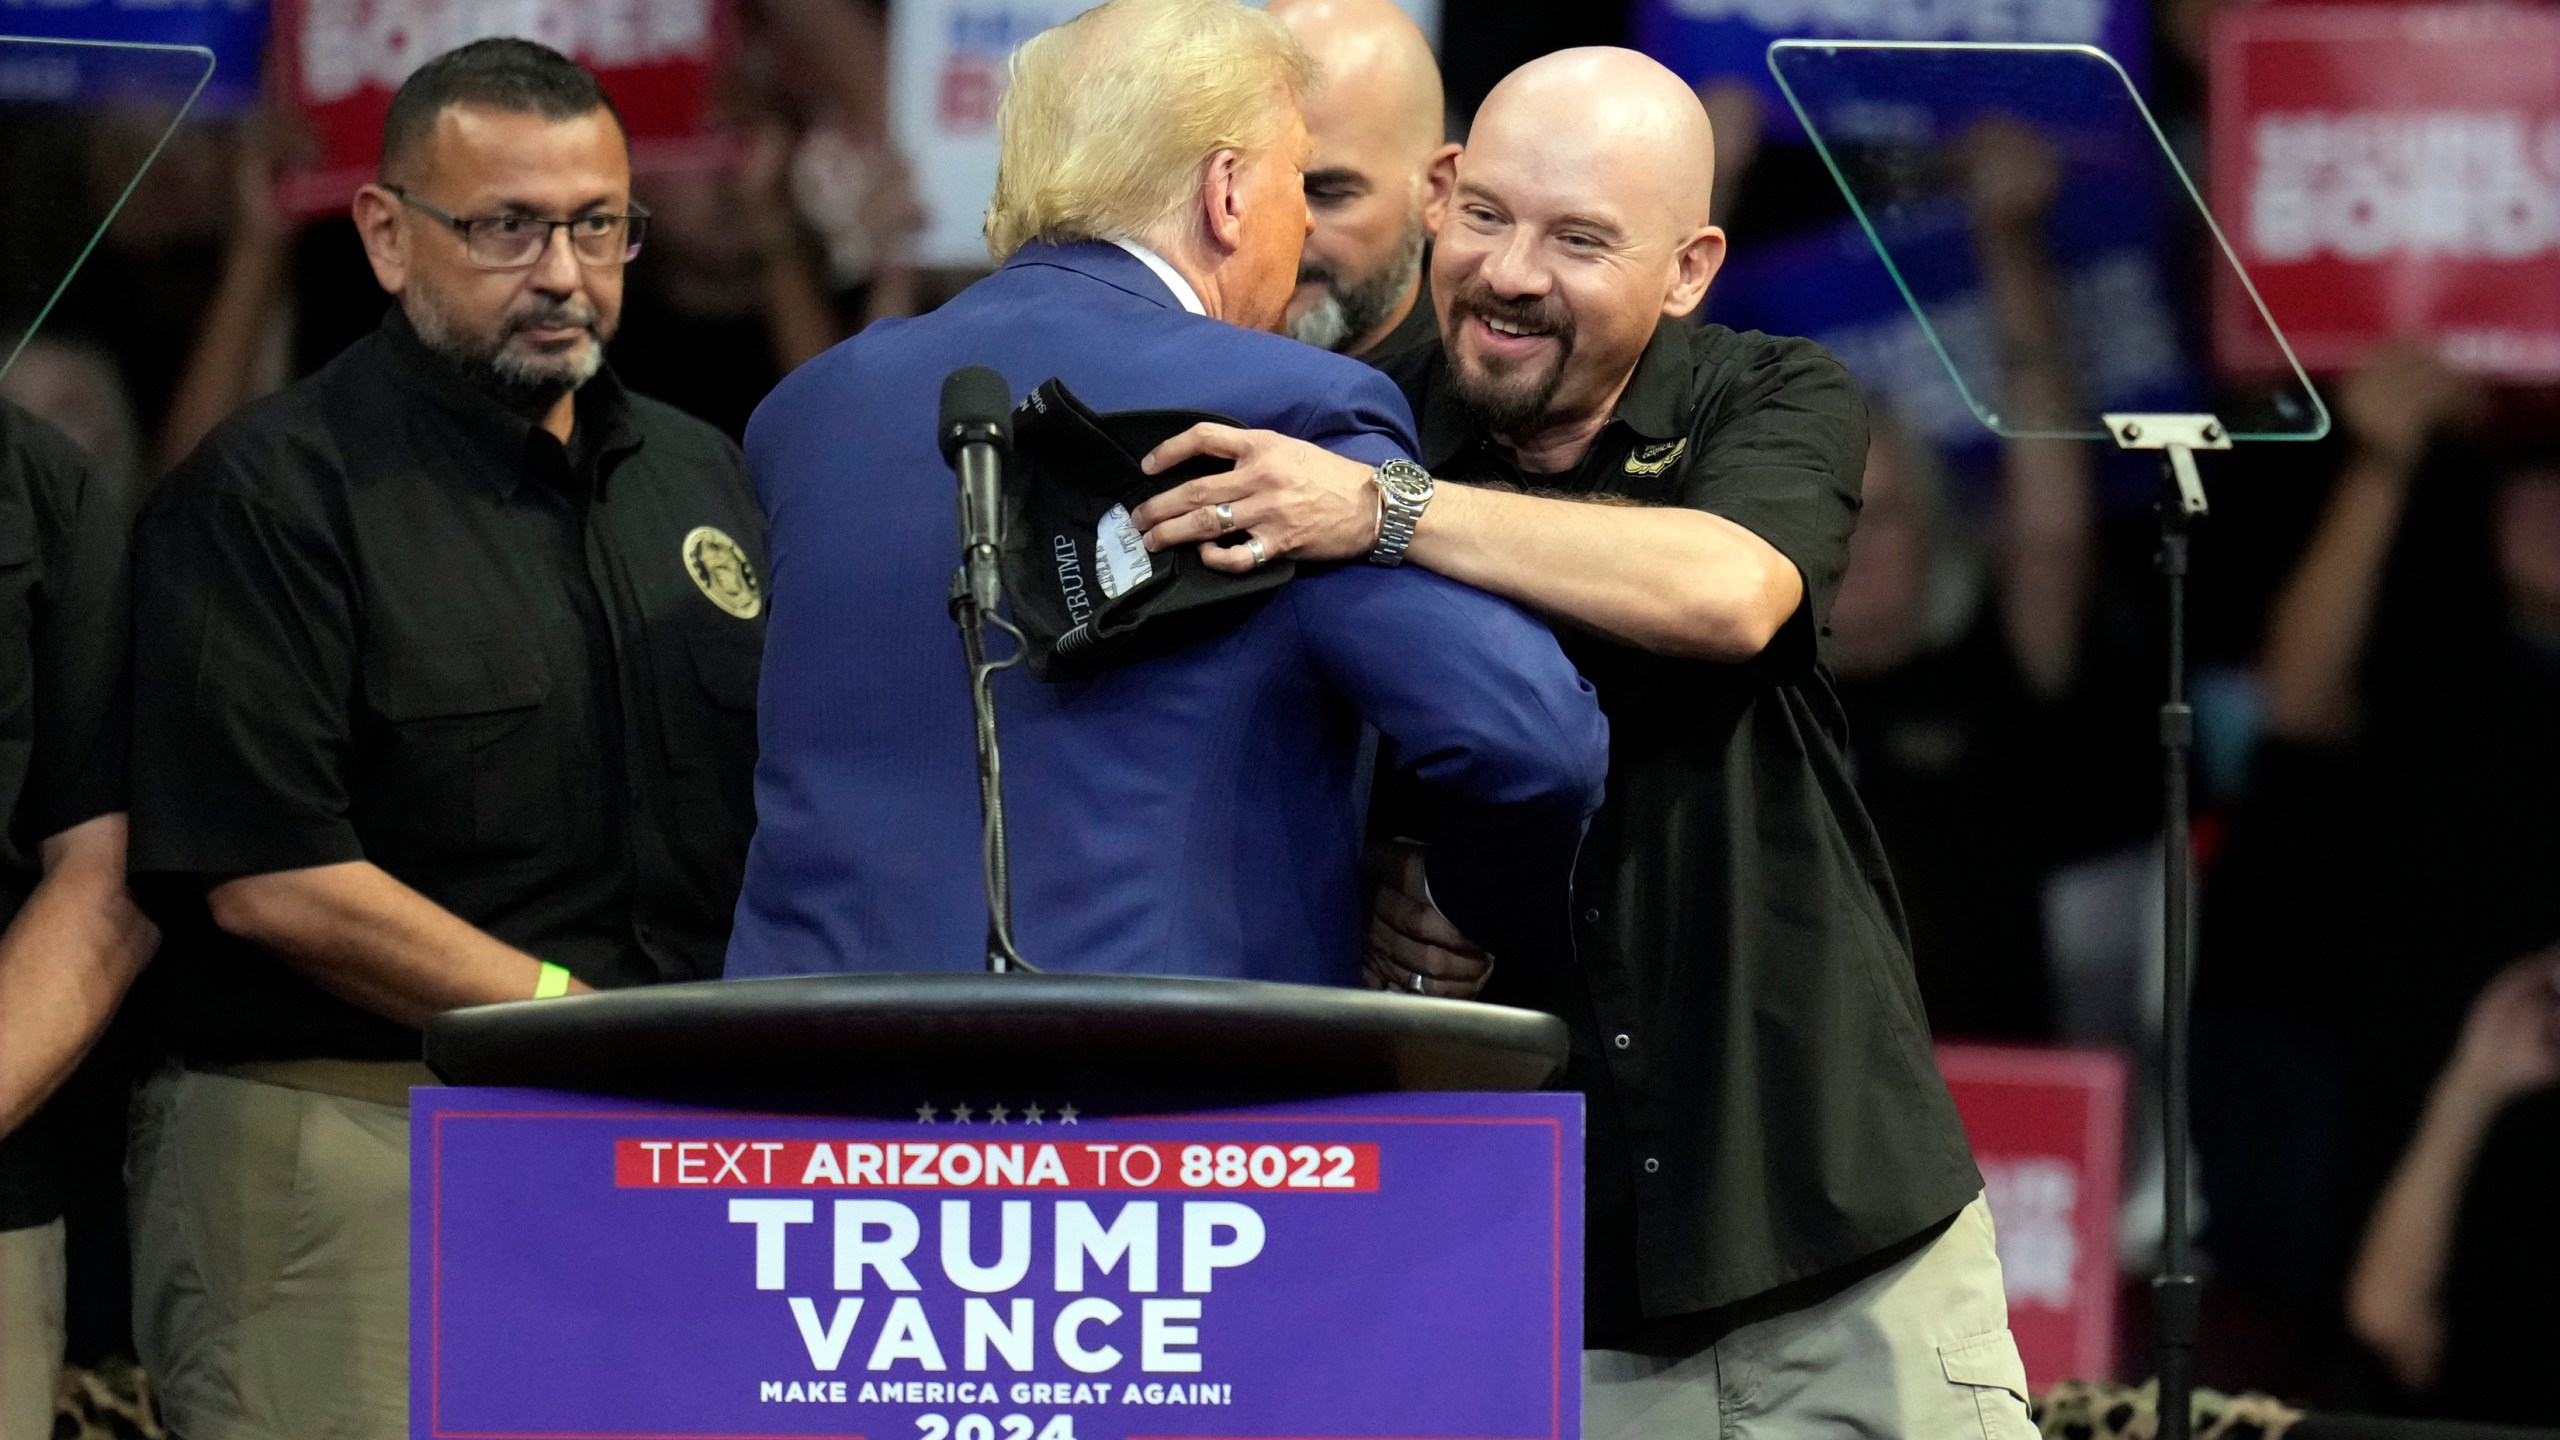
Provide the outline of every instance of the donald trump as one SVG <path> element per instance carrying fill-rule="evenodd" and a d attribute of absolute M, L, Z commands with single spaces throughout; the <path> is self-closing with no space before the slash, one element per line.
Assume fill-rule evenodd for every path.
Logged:
<path fill-rule="evenodd" d="M 1068 684 L 1000 674 L 1019 946 L 1039 967 L 1352 984 L 1360 977 L 1358 773 L 1364 720 L 1440 804 L 1429 893 L 1490 950 L 1528 962 L 1562 937 L 1570 856 L 1602 788 L 1607 732 L 1591 694 L 1544 627 L 1505 601 L 1396 563 L 1422 497 L 1387 495 L 1415 449 L 1410 412 L 1394 386 L 1364 364 L 1280 337 L 1309 224 L 1300 171 L 1311 149 L 1299 104 L 1314 68 L 1280 23 L 1233 0 L 1112 0 L 1022 46 L 1000 116 L 1001 162 L 985 232 L 1000 269 L 927 317 L 876 325 L 793 374 L 757 412 L 746 439 L 750 466 L 769 517 L 772 610 L 760 714 L 759 819 L 729 959 L 729 975 L 977 967 L 986 926 L 968 681 L 944 603 L 959 541 L 934 431 L 937 387 L 958 366 L 992 365 L 1018 398 L 1055 376 L 1096 412 L 1183 407 L 1294 435 L 1377 470 L 1382 483 L 1337 499 L 1377 536 L 1370 560 L 1299 577 L 1238 608 L 1230 629 Z M 1294 534 L 1263 507 L 1237 505 L 1220 519 L 1241 554 L 1276 554 Z"/>

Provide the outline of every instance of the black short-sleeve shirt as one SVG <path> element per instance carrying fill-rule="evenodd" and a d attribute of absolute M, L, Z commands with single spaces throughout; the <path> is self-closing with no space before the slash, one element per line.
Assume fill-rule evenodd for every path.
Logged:
<path fill-rule="evenodd" d="M 133 871 L 168 937 L 149 990 L 181 1053 L 200 1059 L 414 1057 L 417 1033 L 330 997 L 260 950 L 212 928 L 201 895 L 225 878 L 366 859 L 479 928 L 602 987 L 717 975 L 752 826 L 753 713 L 763 630 L 763 528 L 735 445 L 705 424 L 622 389 L 608 369 L 580 390 L 568 446 L 487 397 L 423 345 L 400 312 L 316 374 L 227 421 L 155 494 L 136 531 Z"/>
<path fill-rule="evenodd" d="M 45 839 L 125 807 L 127 570 L 131 496 L 83 463 L 73 442 L 26 411 L 0 400 L 0 817 L 0 930 L 12 923 L 42 878 L 40 847 Z M 0 1143 L 0 1231 L 48 1222 L 60 1213 L 50 1113 L 41 1111 Z"/>
<path fill-rule="evenodd" d="M 1740 523 L 1788 557 L 1804 579 L 1805 601 L 1763 654 L 1737 665 L 1656 656 L 1585 632 L 1561 634 L 1567 653 L 1595 684 L 1612 729 L 1608 796 L 1586 839 L 1575 875 L 1575 964 L 1499 966 L 1484 998 L 1556 1012 L 1574 1032 L 1568 1081 L 1588 1095 L 1588 1344 L 1677 1351 L 1742 1302 L 1819 1284 L 1940 1226 L 1982 1188 L 1932 1052 L 1900 909 L 1876 836 L 1849 782 L 1844 724 L 1821 639 L 1858 507 L 1867 435 L 1863 398 L 1841 364 L 1811 342 L 1663 321 L 1587 458 L 1569 475 L 1525 475 L 1453 398 L 1438 347 L 1391 369 L 1417 410 L 1425 464 L 1441 479 L 1690 507 Z"/>

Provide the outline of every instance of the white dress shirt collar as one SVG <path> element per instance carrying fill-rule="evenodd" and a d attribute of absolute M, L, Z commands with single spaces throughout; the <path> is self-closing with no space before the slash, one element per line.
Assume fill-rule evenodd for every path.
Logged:
<path fill-rule="evenodd" d="M 1164 282 L 1183 309 L 1194 315 L 1206 316 L 1205 307 L 1189 282 L 1154 250 L 1133 240 L 1115 237 L 1112 242 L 1141 261 Z"/>

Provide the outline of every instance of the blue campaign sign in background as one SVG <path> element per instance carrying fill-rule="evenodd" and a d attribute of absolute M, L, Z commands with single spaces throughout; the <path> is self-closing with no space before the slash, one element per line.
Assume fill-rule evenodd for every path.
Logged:
<path fill-rule="evenodd" d="M 412 1435 L 416 1437 L 866 1437 L 870 1440 L 1127 1440 L 1131 1437 L 1575 1437 L 1579 1432 L 1582 1112 L 1578 1095 L 1365 1096 L 1187 1114 L 1112 1118 L 1056 1102 L 923 1106 L 875 1119 L 754 1115 L 514 1090 L 419 1090 L 413 1116 Z"/>
<path fill-rule="evenodd" d="M 268 0 L 0 0 L 0 36 L 205 47 L 214 53 L 215 69 L 194 107 L 197 114 L 238 112 L 256 103 L 268 18 Z M 98 51 L 82 55 L 75 52 L 43 65 L 0 66 L 0 100 L 57 103 L 108 100 L 141 77 L 164 78 L 168 67 L 141 67 L 121 62 L 112 52 Z"/>
<path fill-rule="evenodd" d="M 1634 46 L 1657 59 L 1694 84 L 1719 77 L 1740 80 L 1754 87 L 1764 100 L 1770 139 L 1801 140 L 1802 128 L 1771 77 L 1765 58 L 1769 43 L 1782 38 L 2089 44 L 2107 50 L 2142 84 L 2149 45 L 2149 6 L 2141 0 L 1635 0 L 1632 29 Z"/>
<path fill-rule="evenodd" d="M 1909 430 L 1945 448 L 1958 449 L 1991 442 L 1991 434 L 1969 408 L 1862 229 L 1853 220 L 1805 236 L 1736 250 L 1711 289 L 1707 318 L 1737 328 L 1810 337 L 1832 349 Z M 2164 409 L 2194 398 L 2195 383 L 2181 346 L 2151 227 L 2132 214 L 2057 243 L 2056 267 L 2065 294 L 2079 373 L 2093 399 L 2110 410 Z M 1932 254 L 1949 257 L 1943 270 L 1963 277 L 1923 298 L 1940 339 L 1969 378 L 1997 374 L 1992 319 L 1974 267 L 1961 256 L 1973 243 L 1961 211 L 1951 208 L 1926 229 L 1907 231 L 1893 243 L 1907 274 L 1926 267 L 1918 262 Z"/>
<path fill-rule="evenodd" d="M 1853 219 L 1808 235 L 1736 249 L 1711 289 L 1705 318 L 1735 328 L 1809 337 L 1833 350 L 1874 398 L 1913 436 L 1934 445 L 1968 470 L 1980 470 L 1996 453 L 1996 438 L 1971 409 L 1862 228 Z M 2064 292 L 2074 371 L 2094 410 L 2165 411 L 2190 408 L 2201 397 L 2195 371 L 2186 354 L 2163 271 L 2161 209 L 2146 192 L 2078 183 L 2062 190 L 2048 229 L 2056 277 Z M 1994 322 L 1984 292 L 1967 215 L 1960 203 L 1910 212 L 1886 239 L 1905 275 L 1918 285 L 1933 326 L 1958 367 L 1978 386 L 1999 373 Z M 2126 484 L 2145 487 L 2148 469 L 2134 467 Z"/>

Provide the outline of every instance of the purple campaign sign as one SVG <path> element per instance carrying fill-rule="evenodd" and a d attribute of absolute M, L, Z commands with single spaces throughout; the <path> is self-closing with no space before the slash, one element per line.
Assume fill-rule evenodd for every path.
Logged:
<path fill-rule="evenodd" d="M 1383 1094 L 1172 1115 L 1103 1116 L 1069 1105 L 919 1106 L 894 1118 L 778 1117 L 518 1089 L 420 1089 L 413 1114 L 412 1436 L 422 1440 L 751 1440 L 755 1437 L 861 1437 L 865 1440 L 1530 1440 L 1579 1436 L 1582 1103 L 1577 1095 Z"/>

